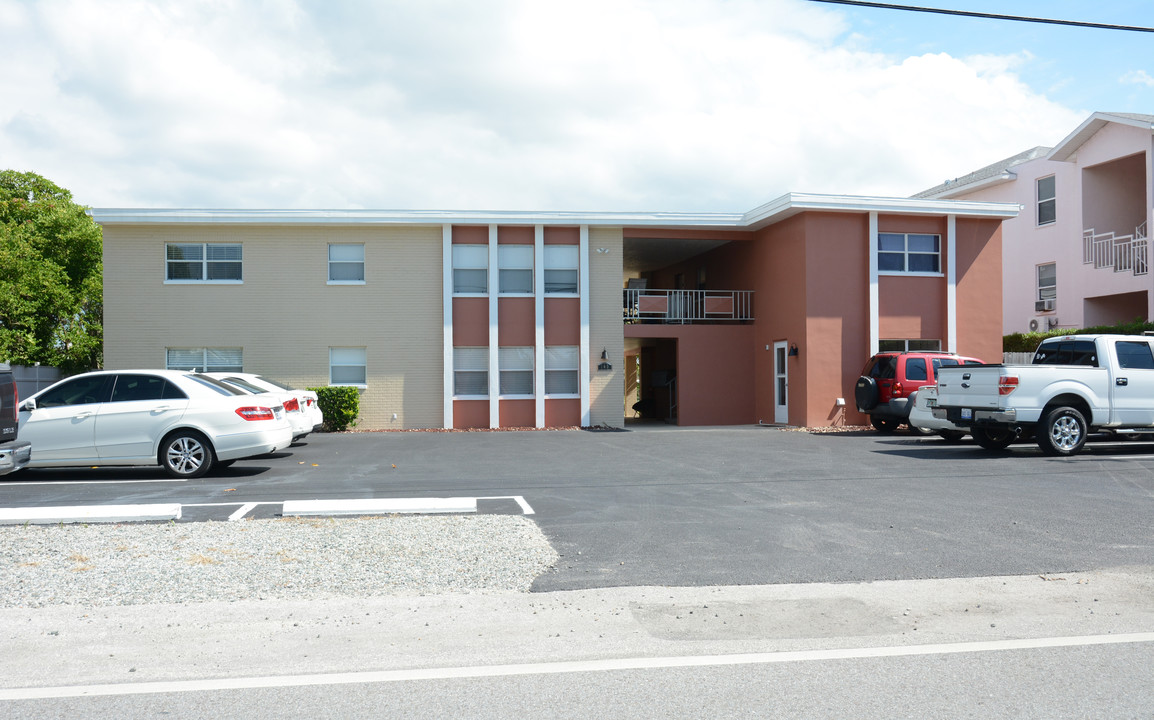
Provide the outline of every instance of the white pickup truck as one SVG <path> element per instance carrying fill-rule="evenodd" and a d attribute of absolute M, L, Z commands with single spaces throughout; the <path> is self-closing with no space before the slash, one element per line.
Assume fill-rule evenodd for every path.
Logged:
<path fill-rule="evenodd" d="M 939 371 L 934 415 L 969 430 L 978 444 L 989 450 L 1003 450 L 1015 441 L 1034 439 L 1046 455 L 1072 455 L 1080 451 L 1090 433 L 1103 432 L 1124 435 L 1154 432 L 1154 337 L 1126 335 L 1077 335 L 1045 339 L 1039 346 L 1030 365 L 990 365 L 974 367 L 944 367 Z"/>

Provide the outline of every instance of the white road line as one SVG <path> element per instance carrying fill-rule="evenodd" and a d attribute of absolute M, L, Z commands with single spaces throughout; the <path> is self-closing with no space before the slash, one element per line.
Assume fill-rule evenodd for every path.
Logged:
<path fill-rule="evenodd" d="M 528 515 L 536 514 L 535 512 L 525 500 L 523 496 L 492 496 L 488 497 L 478 497 L 477 500 L 499 500 L 510 499 L 515 501 L 521 507 L 523 514 Z"/>
<path fill-rule="evenodd" d="M 258 504 L 254 502 L 250 502 L 243 505 L 236 511 L 229 516 L 228 521 L 231 522 L 237 521 L 241 519 L 247 514 L 257 507 Z"/>
<path fill-rule="evenodd" d="M 82 481 L 60 481 L 54 480 L 32 481 L 17 481 L 19 482 L 5 481 L 0 483 L 0 487 L 29 486 L 52 485 L 50 486 L 67 485 L 101 485 L 124 484 L 161 483 L 184 483 L 189 482 L 185 479 L 152 479 L 150 480 L 104 480 Z"/>
<path fill-rule="evenodd" d="M 503 677 L 570 673 L 745 665 L 918 656 L 1142 643 L 1154 642 L 1154 633 L 1133 633 L 1129 634 L 1047 638 L 926 645 L 717 655 L 631 658 L 543 663 L 322 674 L 116 684 L 0 689 L 0 700 L 27 700 L 75 697 L 117 696 L 147 694 L 397 682 L 489 677 Z"/>

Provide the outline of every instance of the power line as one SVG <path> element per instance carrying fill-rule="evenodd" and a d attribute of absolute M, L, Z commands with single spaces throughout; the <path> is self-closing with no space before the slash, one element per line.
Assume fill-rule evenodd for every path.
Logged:
<path fill-rule="evenodd" d="M 815 2 L 885 9 L 939 14 L 1000 20 L 1060 25 L 1088 28 L 1154 33 L 1154 27 L 1132 26 L 1020 16 L 913 6 L 858 0 L 809 0 Z"/>

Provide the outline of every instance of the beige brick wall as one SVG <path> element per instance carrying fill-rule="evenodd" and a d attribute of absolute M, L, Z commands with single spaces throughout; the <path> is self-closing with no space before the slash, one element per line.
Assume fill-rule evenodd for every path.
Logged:
<path fill-rule="evenodd" d="M 590 284 L 590 357 L 591 368 L 590 395 L 592 425 L 624 426 L 624 335 L 622 315 L 622 295 L 623 277 L 622 262 L 623 234 L 621 228 L 591 228 L 589 240 Z M 603 348 L 613 369 L 609 371 L 597 370 Z M 598 253 L 597 248 L 607 249 L 607 253 Z"/>
<path fill-rule="evenodd" d="M 166 347 L 243 347 L 245 371 L 261 373 L 300 387 L 328 384 L 328 347 L 366 347 L 368 382 L 361 398 L 360 429 L 441 427 L 442 423 L 442 362 L 441 227 L 373 227 L 119 226 L 104 226 L 105 360 L 106 368 L 164 367 Z M 244 253 L 244 283 L 239 285 L 165 284 L 165 242 L 240 242 Z M 349 286 L 327 285 L 327 247 L 330 242 L 365 243 L 366 284 Z"/>

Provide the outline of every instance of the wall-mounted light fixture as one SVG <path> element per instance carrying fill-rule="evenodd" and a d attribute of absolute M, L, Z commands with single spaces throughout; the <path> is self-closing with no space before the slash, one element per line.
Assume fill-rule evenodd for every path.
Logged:
<path fill-rule="evenodd" d="M 798 348 L 796 344 L 790 344 L 788 352 L 788 357 L 798 357 L 799 353 Z"/>
<path fill-rule="evenodd" d="M 610 252 L 609 248 L 596 248 L 596 252 L 599 254 L 607 254 Z"/>
<path fill-rule="evenodd" d="M 603 349 L 600 356 L 602 360 L 607 360 L 608 358 L 607 351 L 604 347 Z"/>

